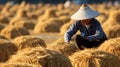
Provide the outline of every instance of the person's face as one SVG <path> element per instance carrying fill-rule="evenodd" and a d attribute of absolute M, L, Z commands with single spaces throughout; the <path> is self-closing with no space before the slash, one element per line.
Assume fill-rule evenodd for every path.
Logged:
<path fill-rule="evenodd" d="M 80 20 L 83 25 L 89 25 L 92 19 L 87 19 L 85 20 Z"/>

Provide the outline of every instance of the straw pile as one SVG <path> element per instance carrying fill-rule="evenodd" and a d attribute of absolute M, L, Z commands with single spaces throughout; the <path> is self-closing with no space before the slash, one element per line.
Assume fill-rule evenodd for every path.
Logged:
<path fill-rule="evenodd" d="M 14 26 L 10 25 L 12 26 L 8 26 L 4 28 L 1 32 L 1 35 L 3 35 L 8 38 L 10 39 L 14 39 L 16 37 L 25 35 L 29 35 L 29 33 L 25 28 Z"/>
<path fill-rule="evenodd" d="M 4 62 L 8 60 L 10 55 L 14 54 L 17 50 L 17 48 L 14 44 L 9 41 L 4 39 L 0 39 L 0 62 Z"/>
<path fill-rule="evenodd" d="M 28 30 L 30 29 L 34 29 L 35 23 L 32 22 L 27 20 L 20 20 L 22 21 L 15 22 L 11 22 L 10 25 L 16 25 L 17 26 L 26 28 Z"/>
<path fill-rule="evenodd" d="M 27 17 L 27 11 L 23 9 L 19 9 L 17 12 L 17 15 L 15 16 L 22 17 Z"/>
<path fill-rule="evenodd" d="M 53 50 L 54 50 L 66 56 L 69 56 L 75 52 L 79 50 L 76 46 L 76 45 L 69 43 L 64 42 L 64 40 L 65 39 L 61 38 L 51 44 L 47 46 L 49 47 L 46 48 Z"/>
<path fill-rule="evenodd" d="M 102 24 L 106 21 L 107 18 L 106 15 L 101 15 L 95 18 Z"/>
<path fill-rule="evenodd" d="M 69 57 L 72 63 L 73 67 L 107 67 L 105 66 L 110 67 L 120 67 L 120 61 L 117 56 L 114 55 L 103 51 L 97 50 L 86 50 L 82 51 L 80 52 L 81 51 L 77 52 L 71 56 Z"/>
<path fill-rule="evenodd" d="M 62 21 L 62 25 L 70 21 L 70 17 L 68 16 L 62 16 L 58 18 Z"/>
<path fill-rule="evenodd" d="M 51 32 L 59 32 L 60 25 L 58 24 L 62 23 L 58 20 L 54 19 L 50 20 L 49 20 L 43 23 L 38 23 L 40 22 L 37 23 L 34 29 L 34 33 L 38 33 Z"/>
<path fill-rule="evenodd" d="M 2 29 L 6 27 L 2 24 L 0 24 L 0 33 Z"/>
<path fill-rule="evenodd" d="M 62 4 L 58 4 L 57 7 L 59 11 L 65 10 L 64 9 L 64 5 Z"/>
<path fill-rule="evenodd" d="M 1 35 L 0 34 L 0 39 L 3 39 L 8 40 L 5 36 Z"/>
<path fill-rule="evenodd" d="M 8 24 L 9 22 L 9 18 L 5 16 L 2 16 L 1 14 L 0 19 L 0 23 L 4 24 Z"/>
<path fill-rule="evenodd" d="M 104 42 L 98 49 L 109 52 L 113 54 L 114 54 L 120 58 L 120 37 L 118 38 L 116 38 L 110 39 Z"/>
<path fill-rule="evenodd" d="M 41 47 L 39 46 L 44 47 L 46 47 L 46 45 L 44 41 L 44 40 L 41 39 L 41 38 L 34 36 L 19 36 L 21 37 L 17 37 L 13 40 L 13 44 L 14 42 L 15 44 L 18 48 L 19 49 L 21 49 L 33 47 Z"/>
<path fill-rule="evenodd" d="M 48 7 L 45 11 L 45 12 L 43 16 L 39 16 L 38 21 L 44 21 L 50 18 L 56 18 L 57 17 L 56 14 L 55 9 L 49 8 L 48 10 Z"/>
<path fill-rule="evenodd" d="M 30 64 L 41 65 L 43 67 L 72 67 L 70 62 L 68 58 L 67 58 L 61 54 L 60 54 L 57 52 L 51 50 L 45 49 L 39 47 L 39 48 L 26 49 L 18 52 L 17 55 L 13 55 L 12 58 L 7 62 L 14 62 L 12 63 L 16 62 L 29 63 Z"/>
<path fill-rule="evenodd" d="M 116 25 L 114 26 L 108 29 L 111 29 L 107 31 L 109 31 L 108 36 L 109 34 L 109 38 L 113 38 L 120 37 L 120 25 Z"/>
<path fill-rule="evenodd" d="M 41 65 L 37 66 L 31 64 L 19 63 L 0 63 L 0 67 L 42 67 L 40 66 Z"/>
<path fill-rule="evenodd" d="M 110 35 L 109 31 L 114 30 L 112 28 L 113 26 L 120 25 L 120 11 L 115 11 L 111 12 L 109 17 L 107 21 L 103 24 L 103 28 L 108 37 L 109 37 L 109 33 Z M 113 33 L 115 34 L 114 31 Z"/>
<path fill-rule="evenodd" d="M 63 25 L 62 26 L 60 29 L 60 34 L 63 35 L 64 35 L 64 34 L 68 29 L 70 26 L 71 25 L 72 25 L 74 21 L 73 20 L 69 20 L 71 21 Z"/>

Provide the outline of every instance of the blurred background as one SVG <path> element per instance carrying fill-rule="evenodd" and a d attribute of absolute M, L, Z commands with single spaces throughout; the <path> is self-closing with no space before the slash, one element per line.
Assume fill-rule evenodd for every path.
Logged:
<path fill-rule="evenodd" d="M 0 35 L 4 36 L 10 39 L 13 39 L 19 36 L 28 35 L 35 35 L 40 37 L 46 41 L 48 43 L 52 42 L 61 37 L 63 37 L 64 34 L 72 23 L 74 23 L 74 20 L 71 20 L 70 18 L 80 7 L 82 3 L 86 3 L 90 5 L 89 6 L 100 13 L 100 16 L 96 17 L 97 20 L 99 20 L 108 38 L 115 38 L 120 36 L 120 0 L 0 0 Z M 16 29 L 18 28 L 19 26 L 19 29 Z M 20 29 L 23 28 L 22 30 Z M 80 33 L 79 31 L 78 33 Z M 17 28 L 16 27 L 17 25 Z"/>
<path fill-rule="evenodd" d="M 21 3 L 22 1 L 26 1 L 25 2 L 34 4 L 41 3 L 51 3 L 55 4 L 60 3 L 65 3 L 67 0 L 0 0 L 0 3 L 3 4 L 8 3 L 6 2 L 11 1 L 13 3 Z M 88 0 L 88 3 L 97 3 L 110 2 L 108 1 L 113 2 L 119 2 L 120 4 L 120 0 Z M 81 0 L 68 0 L 72 2 L 73 2 L 77 4 L 80 4 Z"/>

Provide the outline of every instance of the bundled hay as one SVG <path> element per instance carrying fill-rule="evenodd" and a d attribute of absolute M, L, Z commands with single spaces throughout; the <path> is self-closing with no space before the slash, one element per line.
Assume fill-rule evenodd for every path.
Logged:
<path fill-rule="evenodd" d="M 10 2 L 7 2 L 4 6 L 4 7 L 1 12 L 1 14 L 4 14 L 5 15 L 9 13 L 8 10 L 9 12 L 10 6 L 11 8 Z"/>
<path fill-rule="evenodd" d="M 13 25 L 26 28 L 27 30 L 32 29 L 34 29 L 35 23 L 31 22 L 33 21 L 22 20 L 21 21 L 15 22 L 11 22 L 10 25 Z"/>
<path fill-rule="evenodd" d="M 62 16 L 58 18 L 62 21 L 62 25 L 70 21 L 70 17 L 68 16 Z"/>
<path fill-rule="evenodd" d="M 116 30 L 119 30 L 119 28 L 116 28 L 119 26 L 115 27 L 116 25 L 120 25 L 120 11 L 112 11 L 110 14 L 109 18 L 108 19 L 105 23 L 102 24 L 104 25 L 102 25 L 105 32 L 109 38 L 112 36 L 109 37 L 110 33 L 109 32 L 114 30 L 112 27 L 115 26 L 113 27 L 117 29 Z M 114 35 L 113 37 L 115 37 Z M 115 33 L 114 32 L 114 34 L 115 34 Z"/>
<path fill-rule="evenodd" d="M 31 36 L 19 36 L 21 37 L 16 37 L 13 41 L 13 43 L 15 43 L 19 50 L 20 49 L 31 47 L 37 47 L 41 46 L 42 47 L 46 47 L 46 45 L 44 41 L 45 40 L 40 39 L 39 37 Z"/>
<path fill-rule="evenodd" d="M 6 27 L 2 24 L 0 24 L 0 33 L 1 31 L 1 30 L 5 28 Z"/>
<path fill-rule="evenodd" d="M 110 27 L 109 26 L 106 28 L 104 30 L 108 38 L 115 38 L 120 36 L 120 25 L 114 25 Z"/>
<path fill-rule="evenodd" d="M 59 32 L 60 24 L 59 26 L 60 22 L 56 22 L 56 20 L 49 20 L 51 21 L 47 21 L 43 23 L 37 23 L 34 29 L 34 33 L 39 33 L 52 32 Z M 58 23 L 59 23 L 59 24 L 58 25 Z"/>
<path fill-rule="evenodd" d="M 17 12 L 17 16 L 20 17 L 27 17 L 27 11 L 23 9 L 19 9 Z"/>
<path fill-rule="evenodd" d="M 51 18 L 49 19 L 48 19 L 44 22 L 50 22 L 57 23 L 59 26 L 60 28 L 61 26 L 62 25 L 64 24 L 63 20 L 56 18 Z"/>
<path fill-rule="evenodd" d="M 13 17 L 9 23 L 9 25 L 13 25 L 17 23 L 17 22 L 24 21 L 29 21 L 27 20 L 32 21 L 31 19 L 24 17 L 19 17 L 16 15 L 17 16 Z"/>
<path fill-rule="evenodd" d="M 77 52 L 76 53 L 69 57 L 72 63 L 73 67 L 107 67 L 105 66 L 110 67 L 120 67 L 120 61 L 117 56 L 114 55 L 103 51 L 95 50 L 83 50 L 85 51 Z"/>
<path fill-rule="evenodd" d="M 14 4 L 14 6 L 13 6 L 8 10 L 12 13 L 16 13 L 19 7 L 19 5 L 18 4 Z"/>
<path fill-rule="evenodd" d="M 60 34 L 63 35 L 64 35 L 64 34 L 68 29 L 70 26 L 71 25 L 72 25 L 74 21 L 72 19 L 71 21 L 63 25 L 60 29 Z"/>
<path fill-rule="evenodd" d="M 31 64 L 19 63 L 0 63 L 0 67 L 42 67 L 40 65 L 36 66 Z"/>
<path fill-rule="evenodd" d="M 110 26 L 119 25 L 120 23 L 120 11 L 112 11 L 110 14 L 110 15 L 107 21 L 103 24 L 103 28 L 112 27 Z"/>
<path fill-rule="evenodd" d="M 102 25 L 106 20 L 107 19 L 106 15 L 101 15 L 96 18 Z"/>
<path fill-rule="evenodd" d="M 109 31 L 107 35 L 110 37 L 108 38 L 113 38 L 120 37 L 120 25 L 116 25 L 114 26 L 110 28 L 109 28 L 108 32 Z"/>
<path fill-rule="evenodd" d="M 1 32 L 1 35 L 3 35 L 8 38 L 10 39 L 14 39 L 16 37 L 25 35 L 29 35 L 30 34 L 25 28 L 14 26 L 10 25 L 12 26 L 8 26 L 4 28 Z"/>
<path fill-rule="evenodd" d="M 14 54 L 17 50 L 17 48 L 14 44 L 9 41 L 4 39 L 0 39 L 0 62 L 4 62 L 8 60 L 10 55 Z"/>
<path fill-rule="evenodd" d="M 110 39 L 104 42 L 98 49 L 109 52 L 110 53 L 114 54 L 120 58 L 120 37 L 118 38 L 116 38 Z"/>
<path fill-rule="evenodd" d="M 1 35 L 0 34 L 0 39 L 3 39 L 8 40 L 5 36 Z"/>
<path fill-rule="evenodd" d="M 57 11 L 56 14 L 58 17 L 65 16 L 70 16 L 68 12 L 61 11 Z"/>
<path fill-rule="evenodd" d="M 50 8 L 52 9 L 48 8 L 50 9 L 47 8 L 45 11 L 45 12 L 43 16 L 39 16 L 38 21 L 44 21 L 50 18 L 56 18 L 57 16 L 56 17 L 56 12 L 55 11 L 57 10 Z"/>
<path fill-rule="evenodd" d="M 64 9 L 64 5 L 62 4 L 58 4 L 57 7 L 59 11 L 65 10 Z"/>
<path fill-rule="evenodd" d="M 49 47 L 46 48 L 57 51 L 66 56 L 69 56 L 75 52 L 79 50 L 76 46 L 76 45 L 69 43 L 65 43 L 63 38 L 61 38 L 59 39 L 53 43 L 47 46 Z"/>
<path fill-rule="evenodd" d="M 13 56 L 12 57 L 8 62 L 14 62 L 12 63 L 16 62 L 29 63 L 30 64 L 41 65 L 43 67 L 72 67 L 70 62 L 68 58 L 67 58 L 61 54 L 60 54 L 57 52 L 46 49 L 40 48 L 41 47 L 38 48 L 26 49 L 18 52 L 18 54 Z"/>
<path fill-rule="evenodd" d="M 9 21 L 8 17 L 2 16 L 1 14 L 0 19 L 0 23 L 4 24 L 8 24 L 9 22 Z"/>

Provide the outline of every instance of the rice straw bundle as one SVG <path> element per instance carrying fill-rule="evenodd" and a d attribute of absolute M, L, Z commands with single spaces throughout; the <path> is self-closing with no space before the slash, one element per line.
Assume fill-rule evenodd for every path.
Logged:
<path fill-rule="evenodd" d="M 66 23 L 63 25 L 62 26 L 60 29 L 60 34 L 63 35 L 64 35 L 64 34 L 68 29 L 70 26 L 71 25 L 72 25 L 74 21 L 72 20 L 69 21 L 71 22 Z"/>
<path fill-rule="evenodd" d="M 80 51 L 76 52 L 76 53 L 69 57 L 72 63 L 73 67 L 107 67 L 105 66 L 110 67 L 120 67 L 120 61 L 117 56 L 114 55 L 103 51 L 98 50 L 94 50 L 90 49 L 92 50 L 88 50 Z"/>
<path fill-rule="evenodd" d="M 37 23 L 34 29 L 34 33 L 39 33 L 52 32 L 59 32 L 59 27 L 60 27 L 58 23 L 61 23 L 59 22 L 51 21 L 47 21 L 43 23 Z"/>
<path fill-rule="evenodd" d="M 14 44 L 9 41 L 5 39 L 0 39 L 0 62 L 4 62 L 8 60 L 10 56 L 10 55 L 14 54 L 17 50 L 17 48 Z"/>
<path fill-rule="evenodd" d="M 1 14 L 0 19 L 0 23 L 4 24 L 8 24 L 9 22 L 9 18 L 5 16 L 2 16 Z"/>
<path fill-rule="evenodd" d="M 23 63 L 0 63 L 0 67 L 41 67 L 40 65 L 36 66 L 38 65 L 27 64 Z"/>
<path fill-rule="evenodd" d="M 34 29 L 35 23 L 31 21 L 23 20 L 16 22 L 11 22 L 10 25 L 13 25 L 26 28 L 27 30 Z"/>
<path fill-rule="evenodd" d="M 10 26 L 5 27 L 1 32 L 1 35 L 3 35 L 9 39 L 14 39 L 16 37 L 20 36 L 29 35 L 30 34 L 29 31 L 22 27 L 19 27 L 10 25 Z"/>
<path fill-rule="evenodd" d="M 101 50 L 106 51 L 115 55 L 119 57 L 120 59 L 120 37 L 116 38 L 110 39 L 104 42 L 98 49 Z"/>
<path fill-rule="evenodd" d="M 72 67 L 70 62 L 68 58 L 67 58 L 61 54 L 60 54 L 57 52 L 50 50 L 39 47 L 40 48 L 36 48 L 26 49 L 18 52 L 17 55 L 13 55 L 11 59 L 8 61 L 9 63 L 12 62 L 14 63 L 15 62 L 30 63 L 29 64 L 41 65 L 43 67 Z"/>
<path fill-rule="evenodd" d="M 68 43 L 64 42 L 64 40 L 65 39 L 61 38 L 51 44 L 48 45 L 47 48 L 53 50 L 57 51 L 66 56 L 69 56 L 75 52 L 79 50 L 76 46 L 75 44 Z"/>
<path fill-rule="evenodd" d="M 41 47 L 39 46 L 44 47 L 46 47 L 46 45 L 44 41 L 44 40 L 41 39 L 41 38 L 34 36 L 19 36 L 21 37 L 17 37 L 13 40 L 13 44 L 14 42 L 15 44 L 18 48 L 19 49 L 21 49 L 33 47 Z"/>

